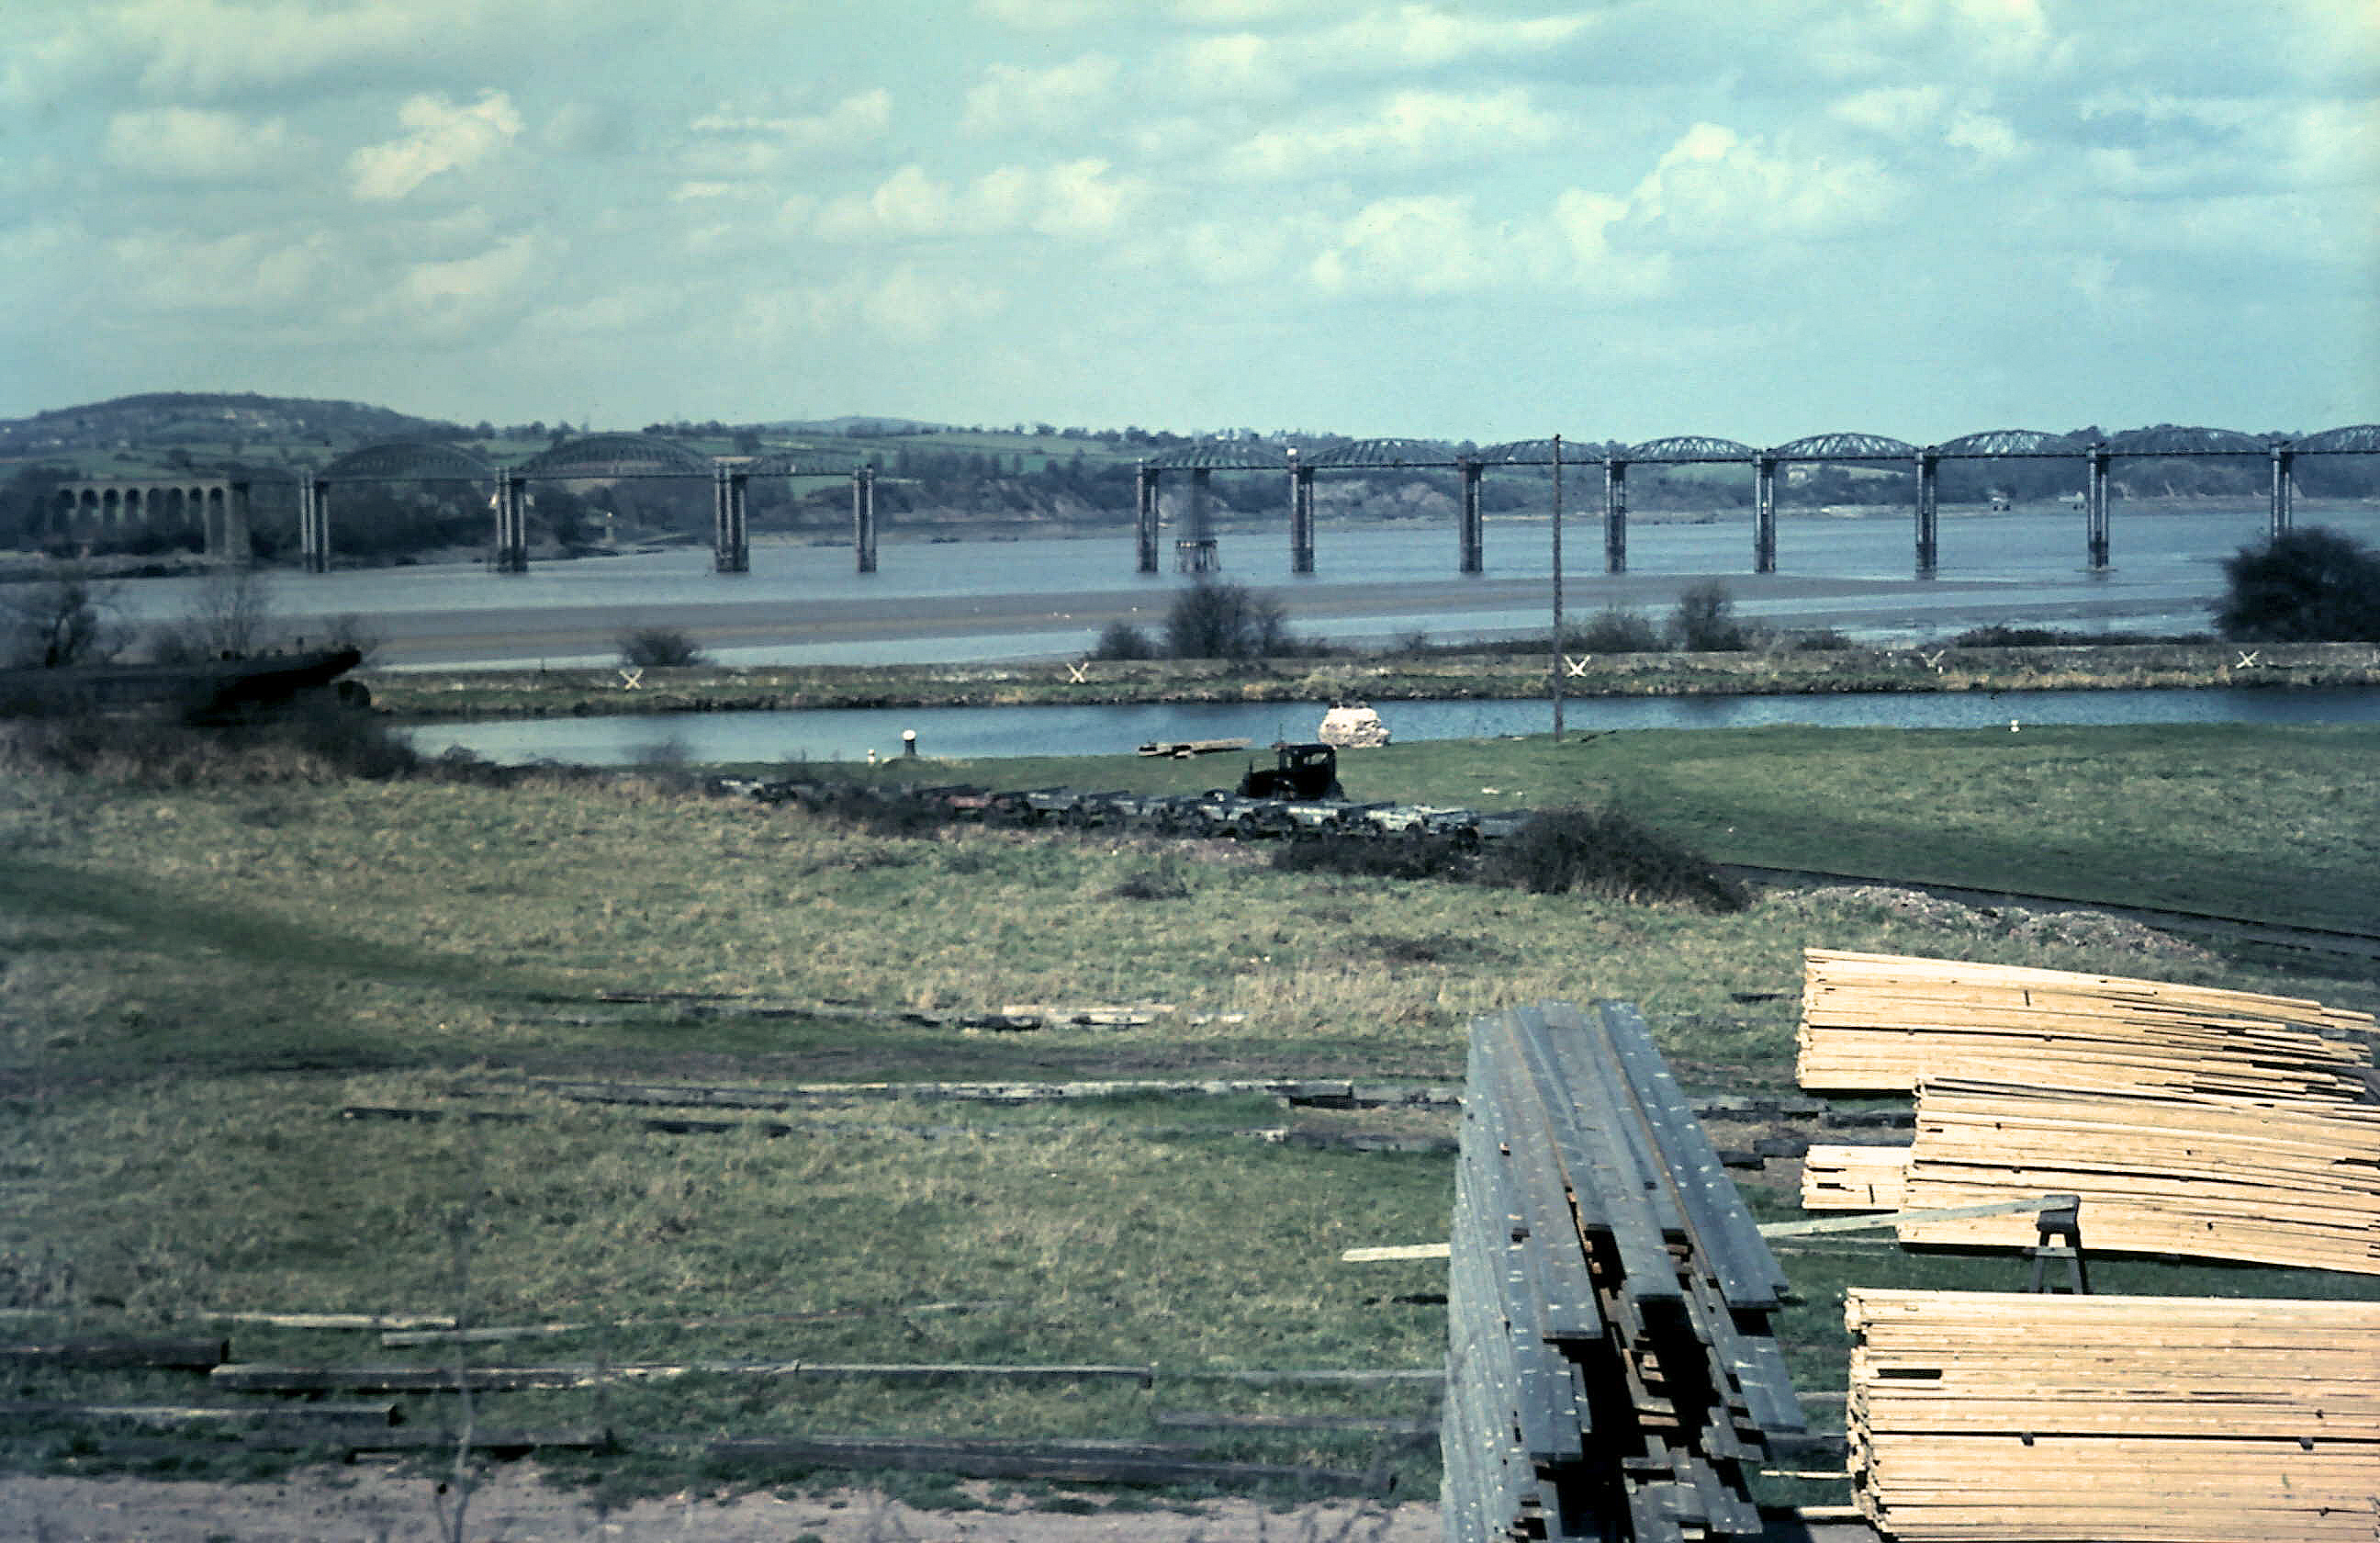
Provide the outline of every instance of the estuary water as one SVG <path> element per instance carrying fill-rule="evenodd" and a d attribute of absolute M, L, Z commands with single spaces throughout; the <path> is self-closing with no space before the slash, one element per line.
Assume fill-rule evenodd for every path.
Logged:
<path fill-rule="evenodd" d="M 889 527 L 875 575 L 858 575 L 849 545 L 755 544 L 748 575 L 714 575 L 707 546 L 533 564 L 529 574 L 500 577 L 470 565 L 351 570 L 273 579 L 273 608 L 299 636 L 351 614 L 383 639 L 381 660 L 390 668 L 606 664 L 622 631 L 650 625 L 687 629 L 721 663 L 905 663 L 1080 656 L 1111 621 L 1157 627 L 1184 577 L 1135 574 L 1131 535 L 951 542 L 906 540 Z M 2261 499 L 2115 505 L 2110 572 L 2086 572 L 2083 517 L 2077 508 L 2030 505 L 2006 514 L 1949 507 L 1939 517 L 1937 577 L 1913 579 L 1913 524 L 1906 510 L 1780 516 L 1778 574 L 1752 575 L 1750 518 L 1735 512 L 1699 522 L 1632 520 L 1625 575 L 1605 575 L 1599 516 L 1589 510 L 1566 519 L 1566 613 L 1574 619 L 1616 603 L 1658 617 L 1686 584 L 1715 577 L 1727 584 L 1742 615 L 1781 627 L 1833 627 L 1864 643 L 1918 643 L 1992 621 L 2137 632 L 2199 631 L 2222 587 L 2221 560 L 2265 535 L 2268 517 Z M 1279 601 L 1294 633 L 1362 645 L 1423 632 L 1439 640 L 1544 631 L 1550 613 L 1550 525 L 1543 515 L 1488 521 L 1485 575 L 1459 577 L 1452 521 L 1318 525 L 1314 576 L 1291 576 L 1285 527 L 1222 535 L 1221 576 Z M 124 585 L 127 620 L 169 621 L 190 609 L 198 579 L 149 579 Z M 2298 518 L 2380 545 L 2380 504 L 2300 504 Z"/>
<path fill-rule="evenodd" d="M 921 757 L 955 759 L 1127 754 L 1154 740 L 1245 738 L 1257 746 L 1311 739 L 1329 704 L 1275 703 L 747 711 L 424 725 L 405 731 L 417 747 L 429 755 L 459 748 L 496 762 L 625 765 L 674 760 L 704 763 L 799 760 L 856 762 L 900 756 L 904 731 L 914 731 Z M 2016 691 L 1963 693 L 1595 699 L 1565 702 L 1565 731 L 1579 734 L 1643 729 L 1741 728 L 1788 723 L 1831 727 L 1998 728 L 2052 725 L 2188 723 L 2380 723 L 2380 688 L 2228 688 L 2181 690 Z M 1403 742 L 1542 734 L 1551 731 L 1550 699 L 1498 701 L 1403 701 L 1375 704 L 1394 739 Z"/>

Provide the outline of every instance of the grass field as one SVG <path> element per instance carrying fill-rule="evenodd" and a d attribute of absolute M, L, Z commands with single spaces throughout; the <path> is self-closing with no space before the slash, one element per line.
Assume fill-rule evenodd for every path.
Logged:
<path fill-rule="evenodd" d="M 1157 1383 L 912 1386 L 699 1376 L 479 1399 L 481 1426 L 610 1425 L 645 1437 L 792 1432 L 1149 1438 L 1154 1410 L 1414 1415 L 1410 1391 L 1240 1385 L 1209 1375 L 1255 1367 L 1427 1367 L 1443 1354 L 1439 1266 L 1341 1266 L 1342 1246 L 1443 1236 L 1451 1160 L 1272 1146 L 1235 1133 L 1264 1126 L 1450 1128 L 1443 1116 L 1286 1111 L 1247 1097 L 1019 1108 L 864 1100 L 771 1114 L 793 1134 L 654 1135 L 623 1112 L 492 1088 L 528 1075 L 729 1083 L 1290 1074 L 1452 1078 L 1473 1015 L 1544 996 L 1637 1001 L 1691 1089 L 1786 1087 L 1801 949 L 1817 945 L 1950 955 L 2280 990 L 2372 1010 L 2375 982 L 2281 957 L 2225 958 L 2136 931 L 2095 929 L 1837 892 L 1778 893 L 1732 916 L 1464 885 L 1282 873 L 1248 851 L 978 830 L 895 837 L 693 794 L 658 779 L 230 783 L 179 788 L 24 771 L 0 788 L 1 1305 L 11 1337 L 192 1330 L 209 1310 L 454 1313 L 460 1241 L 475 1322 L 589 1326 L 472 1352 L 481 1363 L 783 1361 L 1156 1364 Z M 2380 923 L 2380 731 L 2153 728 L 1990 735 L 1768 730 L 1399 747 L 1347 758 L 1355 795 L 1518 807 L 1612 800 L 1718 858 L 2017 887 L 2364 929 Z M 2022 1260 L 1928 1258 L 1840 1244 L 1787 1257 L 1801 1298 L 1783 1326 L 1806 1388 L 1842 1384 L 1841 1285 L 2017 1285 Z M 996 1034 L 800 1009 L 1172 1002 L 1152 1027 Z M 1206 1456 L 1396 1470 L 1407 1490 L 1435 1487 L 1434 1455 L 1366 1434 L 1229 1435 Z M 2106 1261 L 2100 1290 L 2372 1295 L 2369 1278 Z M 1124 760 L 924 766 L 931 780 L 1197 788 L 1219 779 L 1214 764 Z M 187 1373 L 17 1370 L 14 1397 L 183 1403 L 209 1397 Z M 441 1354 L 343 1334 L 237 1327 L 240 1361 L 440 1364 Z M 82 1432 L 19 1423 L 0 1445 L 8 1464 L 67 1472 L 120 1463 Z M 691 1458 L 651 1452 L 563 1465 L 623 1488 L 732 1481 Z M 343 1121 L 348 1104 L 528 1113 L 516 1124 Z M 722 993 L 785 1015 L 607 1002 L 617 991 Z M 1763 1216 L 1791 1212 L 1789 1164 L 1753 1186 Z M 441 1395 L 405 1395 L 410 1420 L 436 1424 Z M 195 1440 L 176 1465 L 237 1466 Z"/>

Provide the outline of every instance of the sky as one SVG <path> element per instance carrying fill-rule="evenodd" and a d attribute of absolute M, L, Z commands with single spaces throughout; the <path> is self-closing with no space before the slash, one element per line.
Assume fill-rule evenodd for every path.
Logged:
<path fill-rule="evenodd" d="M 1278 430 L 1498 441 L 1713 434 L 1761 444 L 1849 430 L 1930 443 L 1984 429 L 2184 424 L 2302 432 L 2380 419 L 2380 5 L 2372 0 L 879 0 L 847 6 L 799 0 L 11 0 L 0 8 L 0 416 L 152 391 L 244 391 L 359 400 L 439 419 L 589 425 L 885 415 L 964 424 Z"/>

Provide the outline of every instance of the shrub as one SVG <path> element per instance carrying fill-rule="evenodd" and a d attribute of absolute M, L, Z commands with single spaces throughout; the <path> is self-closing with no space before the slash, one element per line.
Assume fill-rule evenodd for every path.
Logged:
<path fill-rule="evenodd" d="M 1166 651 L 1172 658 L 1245 661 L 1293 656 L 1316 651 L 1289 636 L 1282 606 L 1236 585 L 1202 578 L 1177 594 L 1165 624 Z"/>
<path fill-rule="evenodd" d="M 1613 604 L 1599 612 L 1583 626 L 1570 633 L 1564 646 L 1581 652 L 1632 653 L 1658 651 L 1663 644 L 1658 629 L 1642 614 L 1633 609 Z"/>
<path fill-rule="evenodd" d="M 1128 874 L 1117 882 L 1109 893 L 1115 899 L 1162 901 L 1186 899 L 1192 893 L 1181 861 L 1172 855 L 1163 855 L 1152 867 Z"/>
<path fill-rule="evenodd" d="M 1619 810 L 1561 807 L 1537 812 L 1510 837 L 1489 848 L 1481 865 L 1481 881 L 1549 894 L 1581 889 L 1631 903 L 1677 903 L 1717 913 L 1735 912 L 1748 904 L 1742 887 L 1720 872 L 1706 857 Z"/>
<path fill-rule="evenodd" d="M 1670 619 L 1670 633 L 1678 647 L 1692 651 L 1741 651 L 1750 647 L 1750 631 L 1734 616 L 1732 597 L 1725 585 L 1715 580 L 1705 580 L 1688 587 L 1680 596 Z"/>
<path fill-rule="evenodd" d="M 324 703 L 296 706 L 233 728 L 197 728 L 168 720 L 96 713 L 66 714 L 14 722 L 0 738 L 0 763 L 20 771 L 62 772 L 141 786 L 188 786 L 219 783 L 326 783 L 355 776 L 382 781 L 417 773 L 425 764 L 411 746 L 378 718 Z"/>
<path fill-rule="evenodd" d="M 1286 841 L 1273 846 L 1270 866 L 1281 871 L 1328 873 L 1401 880 L 1449 880 L 1467 877 L 1473 868 L 1468 855 L 1452 840 L 1434 838 L 1418 841 L 1377 841 L 1345 837 L 1328 837 L 1318 840 Z"/>
<path fill-rule="evenodd" d="M 1116 621 L 1109 625 L 1101 633 L 1091 653 L 1093 659 L 1113 661 L 1148 660 L 1157 657 L 1157 649 L 1150 638 L 1138 626 L 1125 621 Z"/>
<path fill-rule="evenodd" d="M 6 627 L 6 663 L 18 668 L 59 668 L 106 662 L 121 650 L 126 640 L 123 630 L 108 618 L 117 600 L 115 588 L 97 582 L 85 568 L 70 564 L 57 567 L 42 579 L 0 590 L 0 627 Z"/>
<path fill-rule="evenodd" d="M 621 635 L 616 641 L 622 664 L 632 667 L 674 667 L 696 666 L 708 662 L 705 655 L 691 635 L 679 628 L 655 626 L 634 629 Z"/>
<path fill-rule="evenodd" d="M 2223 564 L 2229 588 L 2216 612 L 2216 626 L 2226 638 L 2244 641 L 2380 641 L 2380 554 L 2351 538 L 2322 527 L 2290 531 L 2241 550 Z"/>

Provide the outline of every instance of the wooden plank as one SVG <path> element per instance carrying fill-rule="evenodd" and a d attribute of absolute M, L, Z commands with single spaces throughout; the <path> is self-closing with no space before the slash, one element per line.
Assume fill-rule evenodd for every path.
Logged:
<path fill-rule="evenodd" d="M 0 1345 L 0 1367 L 63 1366 L 206 1370 L 228 1360 L 228 1342 L 218 1338 L 184 1336 L 144 1338 L 72 1338 Z"/>
<path fill-rule="evenodd" d="M 1911 1223 L 1985 1217 L 2072 1207 L 2078 1202 L 2073 1195 L 2038 1195 L 2022 1198 L 1974 1205 L 1865 1216 L 1830 1218 L 1810 1221 L 1762 1224 L 1758 1230 L 1764 1237 L 1799 1236 L 1896 1227 Z"/>

